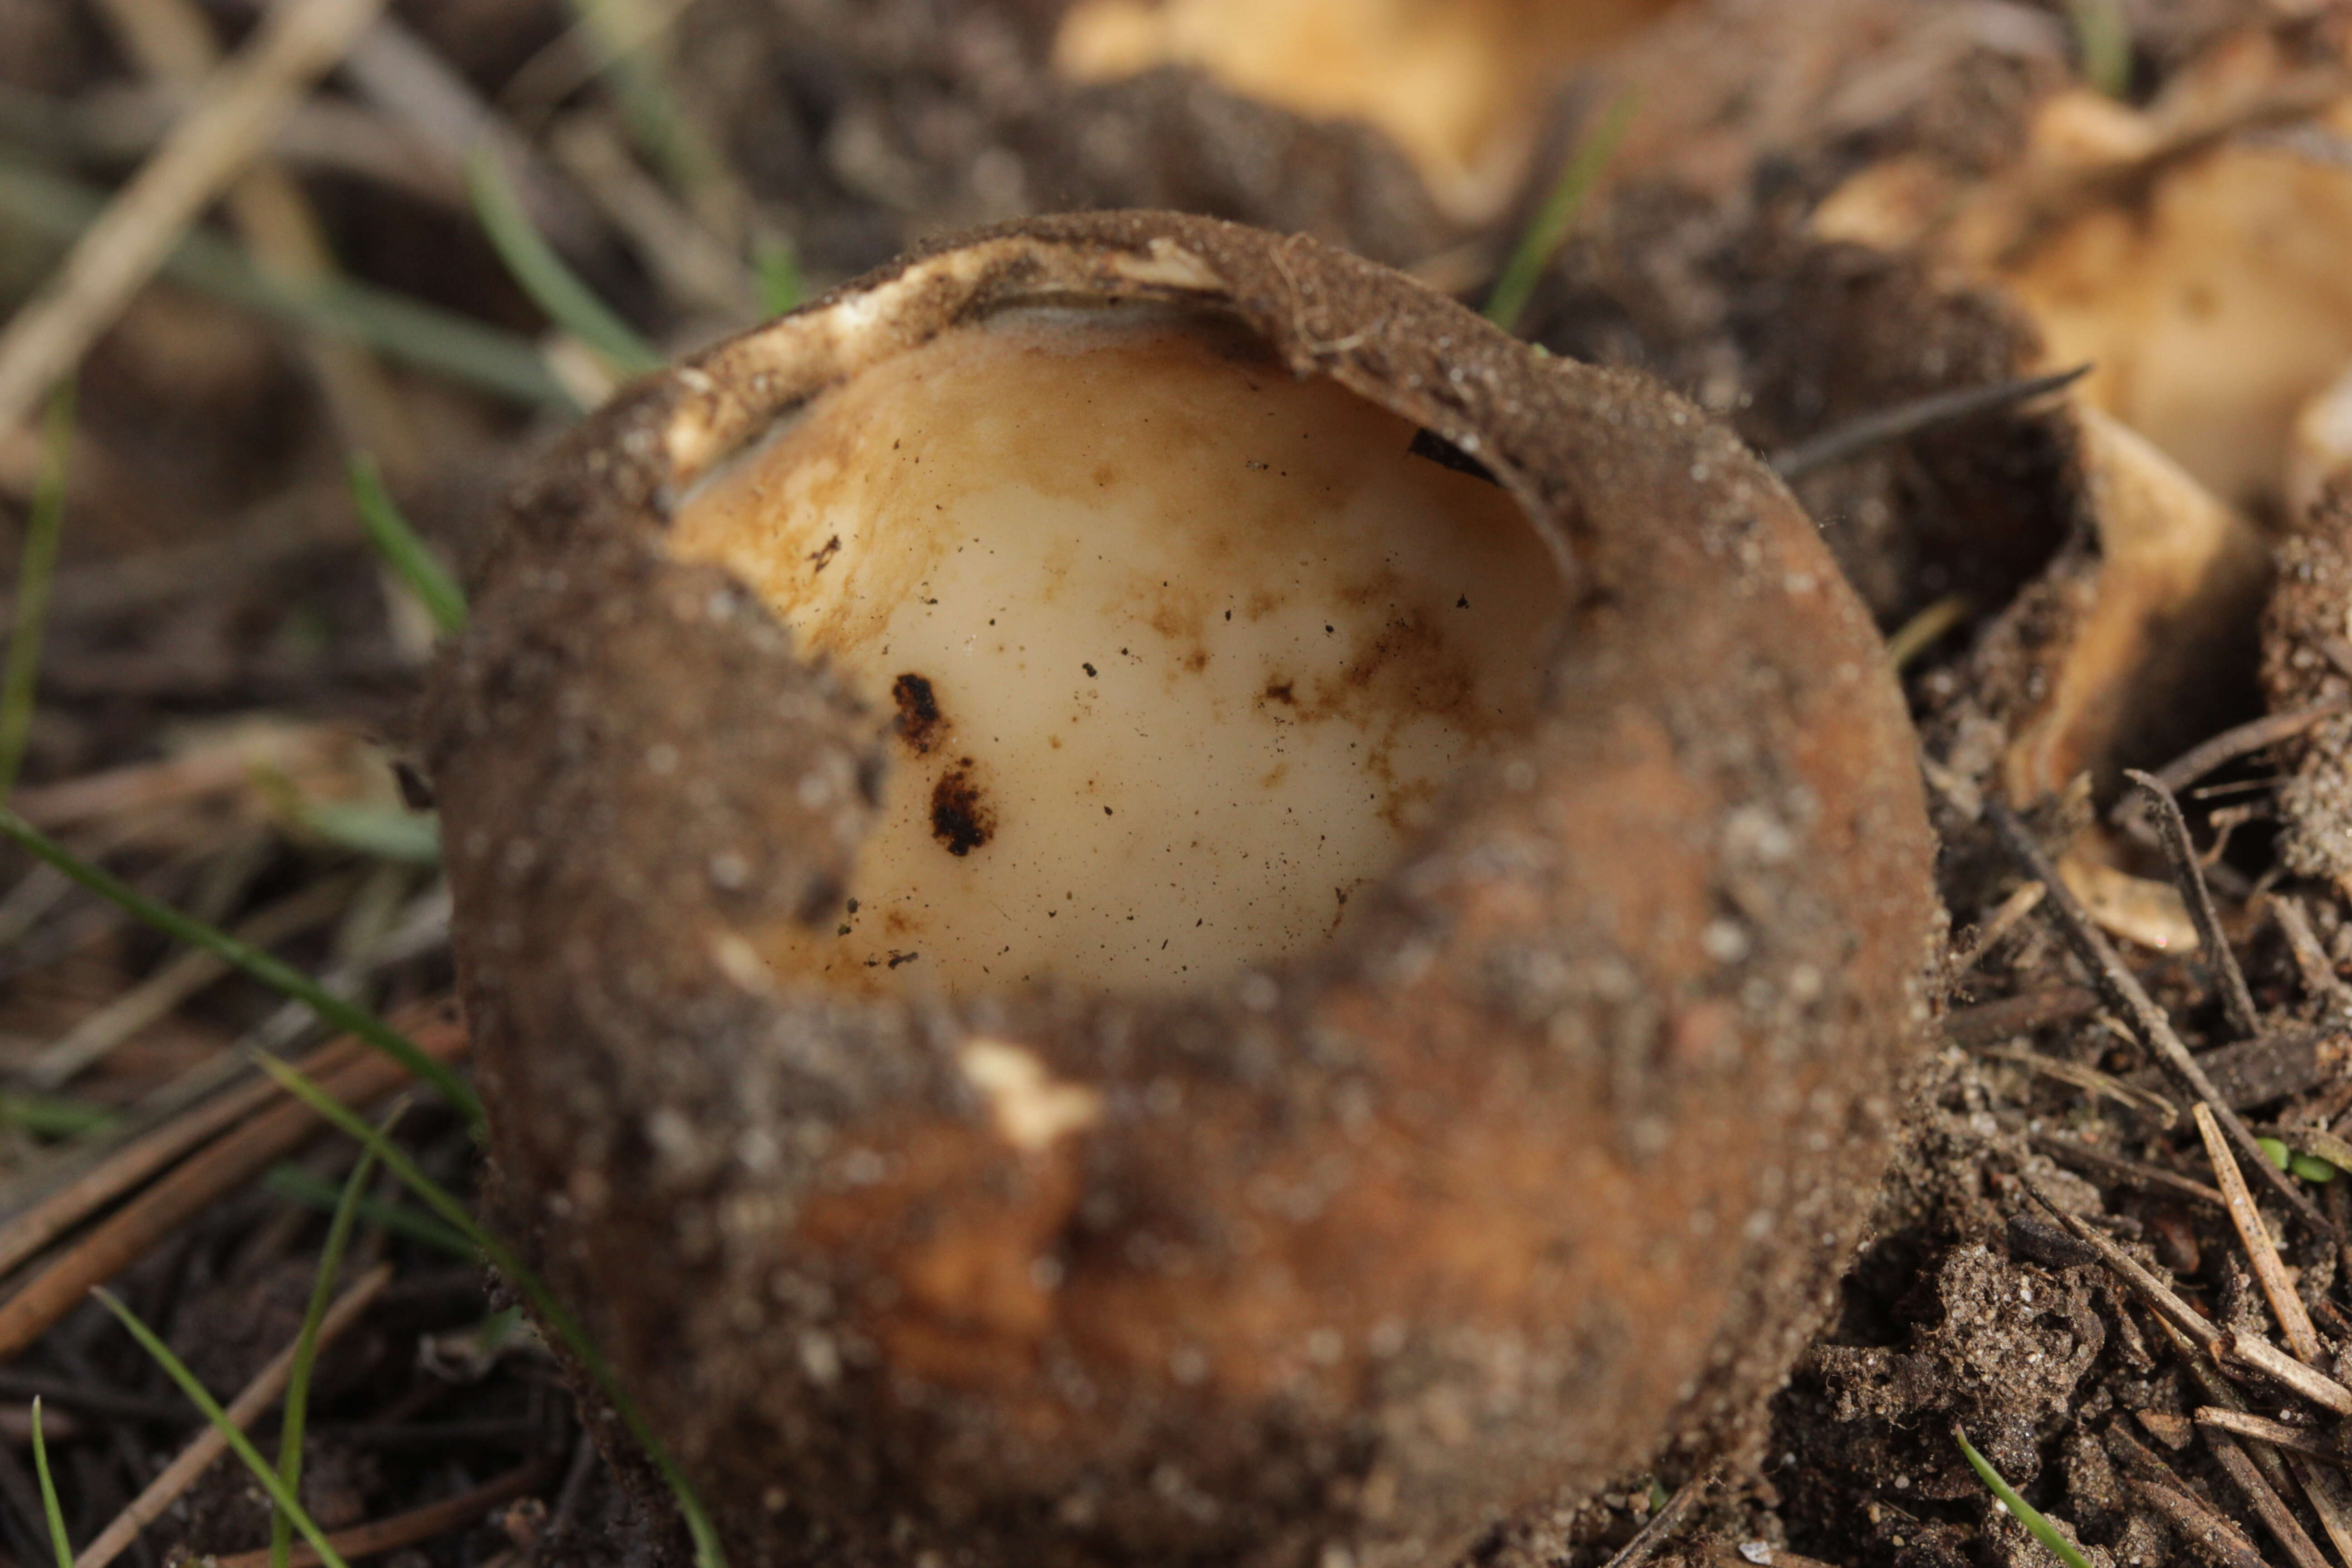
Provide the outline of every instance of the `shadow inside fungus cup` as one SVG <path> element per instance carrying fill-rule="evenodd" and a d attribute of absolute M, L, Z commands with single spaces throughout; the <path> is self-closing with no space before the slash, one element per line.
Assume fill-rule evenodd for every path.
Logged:
<path fill-rule="evenodd" d="M 553 452 L 517 498 L 429 716 L 469 1020 L 488 1083 L 507 1226 L 583 1318 L 747 1563 L 1391 1565 L 1450 1563 L 1498 1521 L 1677 1444 L 1736 1457 L 1824 1302 L 1882 1160 L 1934 922 L 1913 736 L 1873 628 L 1788 492 L 1727 433 L 1643 379 L 1544 358 L 1402 277 L 1307 242 L 1168 214 L 1108 214 L 1035 222 L 939 245 L 640 385 Z"/>

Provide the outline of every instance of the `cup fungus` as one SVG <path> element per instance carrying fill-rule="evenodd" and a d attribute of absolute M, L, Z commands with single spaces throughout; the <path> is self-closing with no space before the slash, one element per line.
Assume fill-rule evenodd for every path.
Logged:
<path fill-rule="evenodd" d="M 1313 244 L 1195 218 L 1129 214 L 1039 220 L 924 251 L 634 388 L 543 462 L 478 576 L 474 628 L 438 677 L 429 725 L 507 1225 L 580 1311 L 749 1563 L 1435 1563 L 1514 1510 L 1640 1461 L 1669 1438 L 1736 1446 L 1821 1309 L 1878 1166 L 1931 933 L 1930 854 L 1908 723 L 1871 625 L 1786 491 L 1725 430 L 1642 379 L 1543 357 L 1402 277 Z"/>

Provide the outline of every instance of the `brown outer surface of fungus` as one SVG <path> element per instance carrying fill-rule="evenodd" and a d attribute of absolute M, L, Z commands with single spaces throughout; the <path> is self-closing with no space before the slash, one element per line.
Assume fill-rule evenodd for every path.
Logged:
<path fill-rule="evenodd" d="M 1448 300 L 1316 243 L 1164 214 L 1050 218 L 940 244 L 638 385 L 565 440 L 512 500 L 508 533 L 477 575 L 474 627 L 437 674 L 428 725 L 457 901 L 460 974 L 487 1089 L 509 1228 L 579 1311 L 716 1512 L 737 1563 L 1310 1563 L 1338 1547 L 1363 1566 L 1449 1562 L 1510 1511 L 1593 1483 L 1670 1440 L 1737 1450 L 1823 1306 L 1885 1152 L 1898 1070 L 1918 1037 L 1934 910 L 1913 736 L 1871 625 L 1788 492 L 1725 430 L 1643 378 L 1540 357 Z M 1082 299 L 1170 300 L 1238 316 L 1300 374 L 1326 374 L 1486 463 L 1562 560 L 1574 605 L 1538 723 L 1512 752 L 1458 778 L 1435 828 L 1375 888 L 1361 927 L 1317 959 L 1181 1000 L 1046 990 L 931 1005 L 776 988 L 734 933 L 772 918 L 830 913 L 878 797 L 890 715 L 862 709 L 725 573 L 665 556 L 664 521 L 692 481 L 800 402 L 892 353 L 1010 302 Z"/>

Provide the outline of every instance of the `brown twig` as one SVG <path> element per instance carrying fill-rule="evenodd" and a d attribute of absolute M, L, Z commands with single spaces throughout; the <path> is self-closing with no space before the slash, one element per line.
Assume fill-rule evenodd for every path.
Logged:
<path fill-rule="evenodd" d="M 1986 815 L 2025 871 L 2050 886 L 2041 908 L 2052 913 L 2061 931 L 2090 969 L 2101 990 L 2126 1014 L 2161 1063 L 2173 1072 L 2194 1098 L 2211 1103 L 2234 1145 L 2256 1164 L 2274 1190 L 2300 1217 L 2322 1234 L 2344 1245 L 2334 1226 L 2263 1154 L 2251 1131 L 2227 1103 L 2156 1004 L 2059 878 L 2046 854 L 2011 811 L 1996 802 L 1986 803 Z"/>
<path fill-rule="evenodd" d="M 1870 448 L 1944 424 L 2011 406 L 2066 387 L 2089 374 L 2093 366 L 2087 363 L 2059 373 L 1945 391 L 1872 412 L 1810 439 L 1770 454 L 1769 464 L 1782 479 L 1789 479 Z"/>
<path fill-rule="evenodd" d="M 257 1079 L 165 1121 L 0 1226 L 0 1278 L 6 1275 L 47 1246 L 189 1152 L 279 1097 L 281 1092 L 272 1081 Z M 323 1081 L 341 1072 L 367 1048 L 353 1037 L 337 1037 L 310 1052 L 297 1066 L 306 1076 Z M 395 1026 L 411 1034 L 430 1030 L 446 1013 L 439 1005 L 407 1010 L 394 1016 Z"/>
<path fill-rule="evenodd" d="M 1941 1024 L 1947 1037 L 1961 1045 L 1977 1045 L 2055 1023 L 2070 1022 L 2093 1013 L 2100 1004 L 2097 993 L 2086 987 L 2067 986 L 2014 996 L 1953 1010 L 1946 1015 Z"/>
<path fill-rule="evenodd" d="M 2226 1208 L 2221 1191 L 2159 1166 L 2095 1148 L 2076 1140 L 2049 1133 L 2031 1133 L 2029 1145 L 2061 1163 L 2080 1171 L 2169 1195 Z"/>
<path fill-rule="evenodd" d="M 264 152 L 227 191 L 226 208 L 240 236 L 262 268 L 299 292 L 321 287 L 336 274 L 332 253 L 301 189 Z M 410 472 L 420 456 L 412 424 L 391 383 L 366 348 L 312 332 L 301 343 L 346 442 L 374 454 L 388 470 Z M 219 54 L 210 24 L 193 0 L 100 0 L 97 7 L 143 73 L 163 83 L 194 88 L 218 67 Z"/>
<path fill-rule="evenodd" d="M 217 1427 L 207 1424 L 178 1456 L 78 1554 L 72 1568 L 105 1568 L 152 1521 L 163 1514 L 227 1447 L 226 1438 Z M 243 1431 L 281 1396 L 292 1372 L 297 1346 L 290 1343 L 268 1363 L 226 1407 L 230 1423 Z M 393 1275 L 389 1265 L 378 1265 L 361 1277 L 334 1301 L 320 1322 L 318 1343 L 323 1348 L 351 1326 L 381 1292 Z"/>
<path fill-rule="evenodd" d="M 2323 1445 L 2315 1432 L 2244 1411 L 2209 1405 L 2192 1413 L 2197 1424 L 2216 1427 L 2246 1437 L 2342 1464 L 2352 1463 L 2352 1458 Z"/>
<path fill-rule="evenodd" d="M 455 1497 L 373 1522 L 330 1533 L 327 1540 L 346 1561 L 373 1555 L 420 1542 L 471 1523 L 497 1505 L 533 1491 L 553 1479 L 557 1468 L 552 1456 L 543 1456 Z M 267 1549 L 216 1557 L 212 1568 L 267 1568 L 271 1557 Z M 322 1561 L 308 1542 L 296 1542 L 288 1559 L 289 1568 L 314 1568 Z M 78 1562 L 74 1568 L 96 1568 Z"/>
<path fill-rule="evenodd" d="M 1611 1558 L 1605 1568 L 1640 1568 L 1664 1541 L 1668 1531 L 1711 1483 L 1711 1478 L 1702 1476 L 1688 1480 L 1649 1519 L 1628 1543 Z"/>
<path fill-rule="evenodd" d="M 2282 1352 L 2259 1334 L 2234 1328 L 2217 1334 L 2209 1341 L 2218 1359 L 2226 1364 L 2232 1360 L 2251 1368 L 2308 1400 L 2342 1415 L 2352 1415 L 2352 1389 Z"/>
<path fill-rule="evenodd" d="M 289 109 L 337 60 L 384 0 L 279 0 L 247 47 L 210 78 L 197 105 L 100 216 L 81 236 L 59 268 L 0 331 L 0 429 L 16 426 L 52 384 L 68 370 L 160 265 L 195 218 L 246 166 Z"/>
<path fill-rule="evenodd" d="M 2133 1492 L 2169 1521 L 2190 1546 L 2221 1568 L 2270 1568 L 2256 1548 L 2231 1522 L 2178 1485 L 2133 1475 L 2126 1482 Z"/>
<path fill-rule="evenodd" d="M 2261 1022 L 2242 969 L 2221 928 L 2219 914 L 2178 802 L 2169 787 L 2156 776 L 2135 769 L 2125 772 L 2150 809 L 2176 885 L 2190 916 L 2231 1027 L 2239 1038 L 2252 1038 L 2261 1032 Z"/>
<path fill-rule="evenodd" d="M 2234 1436 L 2210 1426 L 2203 1433 L 2207 1444 L 2220 1464 L 2298 1568 L 2331 1568 L 2279 1494 L 2256 1468 Z"/>
<path fill-rule="evenodd" d="M 149 976 L 91 1013 L 26 1063 L 21 1076 L 32 1088 L 54 1091 L 102 1059 L 110 1052 L 178 1008 L 181 1004 L 230 973 L 232 965 L 205 951 L 191 948 L 173 955 Z M 358 879 L 348 874 L 326 877 L 257 910 L 234 928 L 233 935 L 249 946 L 266 950 L 333 919 L 347 907 Z"/>
<path fill-rule="evenodd" d="M 2291 711 L 2270 714 L 2219 732 L 2184 752 L 2155 772 L 2153 777 L 2173 794 L 2238 757 L 2297 736 L 2323 720 L 2352 711 L 2352 698 L 2337 698 Z"/>
<path fill-rule="evenodd" d="M 320 1125 L 310 1110 L 298 1102 L 274 1106 L 174 1169 L 169 1176 L 104 1222 L 0 1304 L 0 1363 L 14 1358 L 83 1299 L 90 1288 L 104 1283 L 147 1252 L 159 1238 L 232 1186 L 250 1177 L 316 1133 Z M 321 1085 L 345 1104 L 367 1104 L 397 1088 L 409 1076 L 398 1063 L 370 1050 Z M 415 1032 L 415 1043 L 436 1060 L 452 1061 L 463 1054 L 468 1041 L 461 1026 L 446 1022 Z"/>
<path fill-rule="evenodd" d="M 2246 1249 L 2258 1279 L 2294 1354 L 2307 1363 L 2316 1363 L 2323 1353 L 2313 1325 L 2257 1209 L 2240 1166 L 2227 1144 L 2210 1106 L 2200 1101 L 2192 1111 L 2231 1220 Z"/>
<path fill-rule="evenodd" d="M 1954 958 L 1948 973 L 1955 981 L 1975 968 L 1991 949 L 2038 905 L 2046 893 L 2046 887 L 2038 881 L 2027 881 L 2011 893 L 1984 922 L 1965 951 Z"/>

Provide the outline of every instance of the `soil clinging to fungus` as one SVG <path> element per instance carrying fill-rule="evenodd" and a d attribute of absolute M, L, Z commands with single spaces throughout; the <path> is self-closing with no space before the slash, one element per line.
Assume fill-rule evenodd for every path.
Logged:
<path fill-rule="evenodd" d="M 1646 380 L 1544 358 L 1402 278 L 1306 241 L 1164 214 L 1041 220 L 939 245 L 639 385 L 543 462 L 476 584 L 474 630 L 439 676 L 430 726 L 458 912 L 457 948 L 512 1230 L 574 1303 L 711 1503 L 740 1563 L 1076 1564 L 1446 1562 L 1513 1511 L 1581 1488 L 1672 1439 L 1718 1451 L 1755 1440 L 1760 1402 L 1818 1318 L 1885 1151 L 1895 1082 L 1921 1022 L 1931 858 L 1908 723 L 1871 625 L 1788 492 L 1727 433 Z M 1114 895 L 1132 895 L 1174 952 L 1182 904 L 1234 925 L 1180 973 L 1155 968 Z M 1315 882 L 1228 862 L 1309 853 L 1257 835 L 1293 816 L 1316 823 Z M 860 927 L 914 899 L 938 920 L 919 942 Z M 1249 805 L 1194 848 L 1183 802 Z M 1117 859 L 1190 861 L 1173 895 Z M 1013 980 L 978 962 L 1015 939 L 1035 955 Z M 1054 890 L 1063 905 L 988 912 L 991 899 Z M 1485 471 L 1428 461 L 1423 431 Z M 1097 887 L 1050 887 L 1092 860 Z M 1160 751 L 1121 761 L 1138 726 Z"/>

